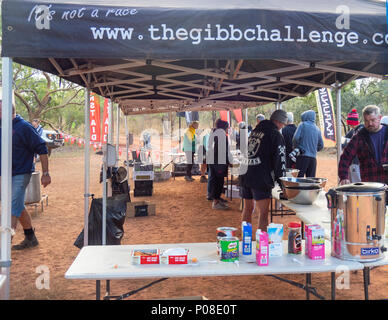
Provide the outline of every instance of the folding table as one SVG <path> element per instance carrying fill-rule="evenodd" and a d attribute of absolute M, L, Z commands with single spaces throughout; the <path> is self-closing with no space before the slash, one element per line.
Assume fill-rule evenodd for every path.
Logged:
<path fill-rule="evenodd" d="M 151 278 L 160 278 L 156 283 L 171 277 L 200 277 L 223 276 L 256 275 L 299 274 L 306 274 L 306 284 L 304 288 L 306 292 L 306 299 L 310 298 L 310 293 L 314 293 L 314 289 L 311 285 L 311 273 L 332 272 L 331 289 L 331 298 L 335 300 L 335 272 L 340 268 L 350 270 L 363 270 L 363 265 L 358 262 L 340 260 L 330 256 L 330 244 L 326 242 L 326 260 L 312 260 L 303 254 L 295 255 L 285 253 L 283 257 L 269 258 L 269 266 L 257 266 L 254 254 L 247 256 L 240 255 L 239 262 L 223 262 L 217 257 L 216 242 L 209 243 L 150 244 L 138 245 L 98 246 L 89 246 L 83 247 L 65 275 L 66 279 L 96 280 L 96 299 L 100 299 L 100 280 L 107 280 L 107 287 L 105 299 L 114 298 L 118 299 L 128 297 L 131 293 L 124 294 L 119 296 L 110 296 L 110 285 L 109 280 Z M 130 257 L 132 249 L 150 249 L 152 248 L 162 249 L 173 248 L 185 248 L 189 249 L 190 258 L 197 258 L 198 263 L 190 263 L 186 265 L 132 265 Z M 283 246 L 286 253 L 287 247 L 287 241 L 284 241 Z M 256 244 L 252 241 L 253 253 Z"/>

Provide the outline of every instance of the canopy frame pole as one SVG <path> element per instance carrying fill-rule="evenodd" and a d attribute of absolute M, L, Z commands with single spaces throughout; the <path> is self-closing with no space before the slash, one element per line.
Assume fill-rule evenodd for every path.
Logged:
<path fill-rule="evenodd" d="M 128 130 L 127 115 L 124 115 L 125 130 L 126 142 L 126 160 L 127 176 L 128 186 L 129 184 L 129 158 L 128 154 L 129 150 L 129 134 Z"/>
<path fill-rule="evenodd" d="M 113 110 L 112 103 L 111 99 L 109 99 L 108 108 L 109 109 L 108 114 L 108 143 L 113 144 L 113 129 L 112 125 L 113 113 L 112 114 Z"/>
<path fill-rule="evenodd" d="M 103 208 L 102 217 L 102 245 L 106 245 L 106 215 L 107 197 L 107 175 L 106 170 L 107 172 L 107 167 L 106 160 L 107 154 L 105 154 L 103 162 L 103 199 L 102 210 Z"/>
<path fill-rule="evenodd" d="M 2 201 L 1 216 L 1 247 L 0 266 L 1 274 L 5 276 L 5 281 L 2 288 L 0 288 L 0 298 L 3 300 L 9 300 L 10 296 L 10 278 L 11 256 L 11 213 L 12 167 L 12 96 L 13 62 L 12 58 L 4 57 L 2 59 L 2 112 L 1 127 L 2 133 L 1 144 L 3 152 L 1 154 L 1 197 Z"/>
<path fill-rule="evenodd" d="M 90 193 L 89 195 L 90 173 L 90 89 L 87 87 L 85 91 L 85 138 L 84 161 L 84 246 L 88 246 L 88 221 L 89 201 Z"/>
<path fill-rule="evenodd" d="M 117 167 L 118 166 L 120 157 L 119 154 L 119 147 L 120 127 L 120 109 L 118 104 L 117 103 L 117 107 L 116 124 L 116 160 L 117 158 L 116 163 Z"/>

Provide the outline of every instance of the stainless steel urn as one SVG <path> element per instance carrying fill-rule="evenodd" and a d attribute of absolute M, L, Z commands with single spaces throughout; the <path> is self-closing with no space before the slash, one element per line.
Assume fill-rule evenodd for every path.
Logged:
<path fill-rule="evenodd" d="M 331 209 L 331 255 L 346 260 L 353 260 L 362 262 L 375 261 L 383 258 L 386 250 L 384 246 L 386 198 L 386 185 L 379 183 L 358 182 L 341 186 L 330 190 L 325 194 L 328 201 L 328 208 Z"/>
<path fill-rule="evenodd" d="M 40 172 L 36 171 L 32 173 L 31 178 L 26 190 L 25 201 L 25 203 L 29 204 L 30 203 L 35 203 L 41 201 L 41 191 Z"/>

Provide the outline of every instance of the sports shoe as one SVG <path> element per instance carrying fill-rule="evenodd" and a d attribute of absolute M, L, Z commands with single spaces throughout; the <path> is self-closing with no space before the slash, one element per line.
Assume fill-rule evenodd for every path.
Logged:
<path fill-rule="evenodd" d="M 11 249 L 14 250 L 21 250 L 34 247 L 38 245 L 39 243 L 35 235 L 33 235 L 29 240 L 26 236 L 25 238 L 21 243 L 17 245 L 13 245 Z"/>
<path fill-rule="evenodd" d="M 205 176 L 201 176 L 200 178 L 200 182 L 202 183 L 206 183 L 208 180 Z"/>
<path fill-rule="evenodd" d="M 221 202 L 216 202 L 218 203 L 213 202 L 212 205 L 212 209 L 217 210 L 227 210 L 229 207 L 225 204 Z"/>
<path fill-rule="evenodd" d="M 191 177 L 187 176 L 184 177 L 186 181 L 191 182 L 193 182 L 195 179 Z"/>
<path fill-rule="evenodd" d="M 220 202 L 225 204 L 228 203 L 228 200 L 221 198 L 219 200 Z"/>

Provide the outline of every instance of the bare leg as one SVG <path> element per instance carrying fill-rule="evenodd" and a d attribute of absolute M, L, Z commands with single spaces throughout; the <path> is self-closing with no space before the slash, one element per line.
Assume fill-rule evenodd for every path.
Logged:
<path fill-rule="evenodd" d="M 262 231 L 266 231 L 267 230 L 268 222 L 268 218 L 270 199 L 263 199 L 261 200 L 255 200 L 255 209 L 259 214 L 259 224 L 258 228 L 262 230 Z"/>
<path fill-rule="evenodd" d="M 207 168 L 207 164 L 201 164 L 201 176 L 205 176 Z"/>
<path fill-rule="evenodd" d="M 245 221 L 249 223 L 252 223 L 253 202 L 253 199 L 243 199 L 244 203 L 244 205 L 242 213 L 242 221 Z"/>
<path fill-rule="evenodd" d="M 15 230 L 16 230 L 18 221 L 18 218 L 12 215 L 11 218 L 11 228 Z"/>
<path fill-rule="evenodd" d="M 32 227 L 32 222 L 31 217 L 27 210 L 24 208 L 19 219 L 20 223 L 24 230 L 25 229 L 31 229 Z"/>

